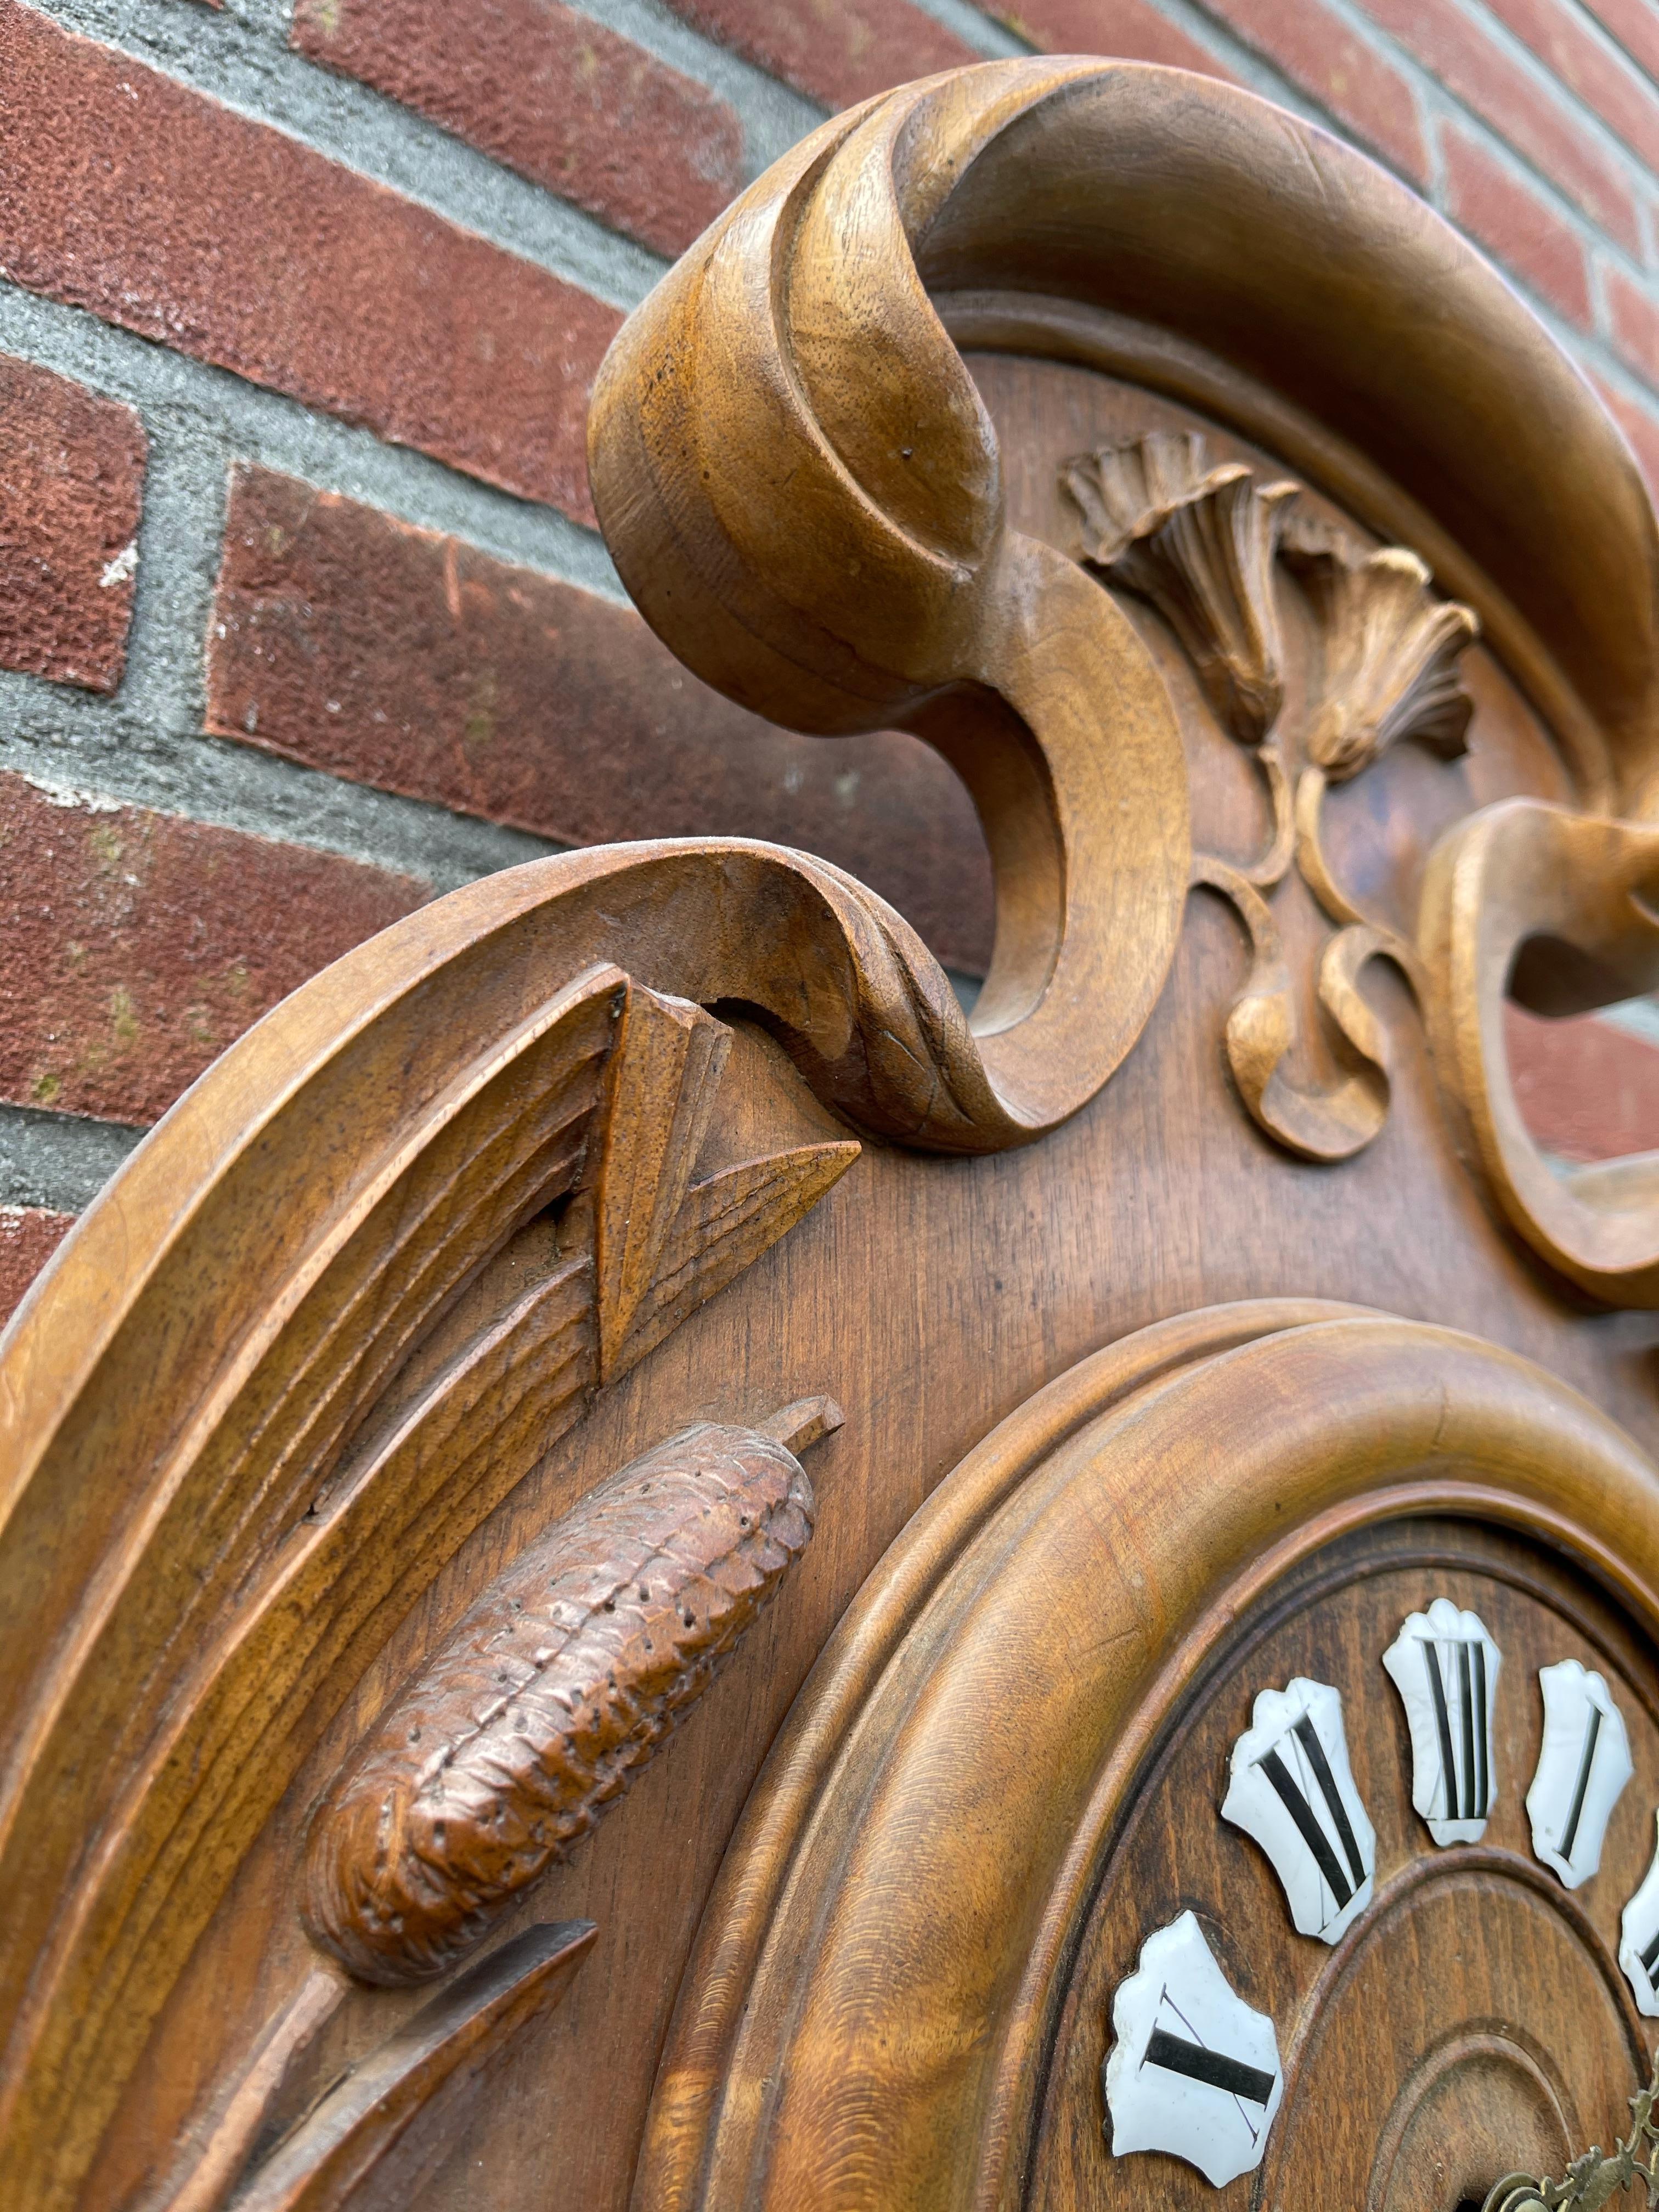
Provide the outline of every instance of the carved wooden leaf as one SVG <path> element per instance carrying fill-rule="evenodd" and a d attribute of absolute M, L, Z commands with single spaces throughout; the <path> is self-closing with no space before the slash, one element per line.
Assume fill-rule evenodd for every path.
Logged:
<path fill-rule="evenodd" d="M 404 2207 L 452 2149 L 471 2087 L 526 2025 L 557 2004 L 594 1942 L 594 1923 L 574 1922 L 532 1927 L 474 1965 L 335 2082 L 297 2126 L 262 2160 L 230 2202 L 232 2212 L 386 2212 Z"/>
<path fill-rule="evenodd" d="M 444 1971 L 535 1878 L 585 1835 L 704 1688 L 811 1538 L 814 1509 L 809 1480 L 786 1444 L 758 1431 L 701 1423 L 652 1450 L 600 1485 L 498 1579 L 373 1734 L 353 1768 L 315 1815 L 307 1850 L 302 1912 L 313 1938 L 362 1978 L 385 1984 L 419 1980 Z"/>
<path fill-rule="evenodd" d="M 613 1070 L 611 1105 L 599 1170 L 595 1235 L 601 1376 L 607 1382 L 629 1370 L 682 1321 L 783 1236 L 853 1164 L 861 1148 L 853 1140 L 816 1145 L 730 1167 L 695 1186 L 690 1181 L 713 1113 L 719 1080 L 730 1049 L 731 1031 L 701 1008 L 634 987 Z"/>
<path fill-rule="evenodd" d="M 149 1357 L 177 1410 L 173 1435 L 135 1453 L 133 1480 L 88 1500 L 88 1514 L 106 1516 L 106 1565 L 68 1600 L 61 1646 L 74 1662 L 37 1667 L 52 1638 L 0 1660 L 16 1685 L 3 1832 L 12 1906 L 0 1921 L 0 2018 L 8 2023 L 0 2141 L 28 2146 L 11 2175 L 33 2204 L 65 2203 L 149 2028 L 238 1865 L 322 1726 L 397 1616 L 387 1597 L 413 1598 L 579 1407 L 597 1378 L 590 1273 L 550 1250 L 499 1295 L 455 1310 L 447 1346 L 425 1382 L 404 1388 L 394 1420 L 370 1420 L 397 1370 L 522 1222 L 576 1186 L 623 998 L 621 972 L 600 967 L 537 1006 L 507 1034 L 459 1039 L 447 1058 L 426 1042 L 433 1008 L 410 1005 L 409 1079 L 381 1127 L 349 1033 L 257 1122 L 195 1201 L 162 1272 L 214 1225 L 262 1240 L 266 1261 L 193 1373 L 174 1334 L 177 1293 L 154 1303 Z M 50 1541 L 67 1575 L 88 1531 L 76 1528 Z M 0 1634 L 27 1640 L 33 1611 L 19 1603 Z M 56 1594 L 50 1572 L 30 1585 L 37 1602 Z M 205 1340 L 221 1316 L 202 1311 L 191 1324 Z M 259 1202 L 266 1186 L 288 1194 L 283 1211 Z"/>
<path fill-rule="evenodd" d="M 629 994 L 619 1048 L 612 1065 L 610 1108 L 599 1171 L 600 1200 L 595 1228 L 602 1370 L 612 1370 L 654 1279 L 663 1247 L 683 1202 L 712 1113 L 718 1081 L 730 1051 L 732 1032 L 698 1006 L 635 987 Z"/>

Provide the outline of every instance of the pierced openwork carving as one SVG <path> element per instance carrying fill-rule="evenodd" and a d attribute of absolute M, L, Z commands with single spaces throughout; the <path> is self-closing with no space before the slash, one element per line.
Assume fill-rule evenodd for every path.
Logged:
<path fill-rule="evenodd" d="M 1251 970 L 1228 1016 L 1228 1063 L 1247 1110 L 1279 1142 L 1311 1159 L 1350 1158 L 1381 1130 L 1389 1106 L 1388 1035 L 1359 989 L 1359 972 L 1372 957 L 1389 957 L 1417 989 L 1422 966 L 1407 938 L 1358 907 L 1341 887 L 1325 853 L 1321 812 L 1328 785 L 1358 776 L 1391 744 L 1413 738 L 1448 759 L 1462 752 L 1473 705 L 1458 680 L 1457 660 L 1479 629 L 1470 610 L 1435 598 L 1425 564 L 1402 547 L 1366 554 L 1341 530 L 1292 506 L 1297 486 L 1282 481 L 1260 485 L 1243 463 L 1209 466 L 1200 434 L 1158 433 L 1065 463 L 1060 479 L 1084 517 L 1084 562 L 1157 606 L 1181 642 L 1224 730 L 1255 750 L 1273 808 L 1273 835 L 1260 858 L 1243 866 L 1209 853 L 1194 854 L 1192 881 L 1229 899 L 1250 942 Z M 1314 995 L 1339 1074 L 1334 1082 L 1312 1086 L 1292 1082 L 1285 1067 L 1297 1036 L 1297 1000 L 1270 898 L 1293 863 L 1337 930 L 1321 952 Z M 1282 729 L 1283 647 L 1274 573 L 1275 553 L 1304 586 L 1316 620 L 1323 679 L 1305 732 Z"/>
<path fill-rule="evenodd" d="M 1243 463 L 1206 466 L 1204 441 L 1196 432 L 1154 432 L 1126 446 L 1103 448 L 1066 464 L 1061 479 L 1083 514 L 1085 562 L 1154 604 L 1178 635 L 1223 725 L 1243 744 L 1260 744 L 1276 722 L 1283 701 L 1282 645 L 1271 575 L 1284 505 L 1297 489 L 1290 482 L 1260 486 Z"/>
<path fill-rule="evenodd" d="M 306 1870 L 304 1914 L 313 1937 L 362 1979 L 388 1984 L 431 1978 L 477 1944 L 499 1917 L 549 1865 L 568 1856 L 698 1698 L 810 1540 L 815 1511 L 811 1485 L 792 1451 L 841 1424 L 839 1410 L 819 1399 L 787 1408 L 761 1431 L 699 1423 L 603 1481 L 489 1588 L 380 1723 L 313 1821 Z"/>

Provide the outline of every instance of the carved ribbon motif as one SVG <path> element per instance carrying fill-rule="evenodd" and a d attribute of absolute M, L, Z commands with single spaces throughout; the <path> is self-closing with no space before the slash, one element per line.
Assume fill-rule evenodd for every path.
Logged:
<path fill-rule="evenodd" d="M 1296 485 L 1284 480 L 1261 484 L 1243 463 L 1209 466 L 1198 433 L 1156 433 L 1066 462 L 1060 480 L 1082 515 L 1084 562 L 1104 579 L 1150 601 L 1177 635 L 1224 730 L 1254 751 L 1273 805 L 1273 833 L 1264 854 L 1243 866 L 1210 854 L 1195 854 L 1191 880 L 1231 902 L 1250 939 L 1252 968 L 1226 1023 L 1229 1063 L 1246 1108 L 1267 1133 L 1299 1155 L 1324 1161 L 1347 1158 L 1377 1134 L 1389 1112 L 1389 1067 L 1387 1033 L 1358 988 L 1359 972 L 1372 957 L 1389 958 L 1420 997 L 1424 969 L 1413 945 L 1390 925 L 1363 913 L 1340 883 L 1325 852 L 1321 815 L 1328 787 L 1358 775 L 1391 744 L 1413 738 L 1449 759 L 1462 751 L 1473 703 L 1457 679 L 1457 659 L 1479 628 L 1469 609 L 1436 599 L 1425 564 L 1405 548 L 1364 553 L 1342 533 L 1295 509 Z M 1296 998 L 1270 900 L 1293 863 L 1335 928 L 1320 957 L 1315 995 L 1341 1077 L 1322 1088 L 1294 1084 L 1284 1066 L 1297 1037 Z M 1323 688 L 1304 732 L 1283 732 L 1283 647 L 1275 579 L 1276 562 L 1297 579 L 1315 615 L 1322 647 Z M 1287 766 L 1289 748 L 1300 751 L 1300 769 Z"/>

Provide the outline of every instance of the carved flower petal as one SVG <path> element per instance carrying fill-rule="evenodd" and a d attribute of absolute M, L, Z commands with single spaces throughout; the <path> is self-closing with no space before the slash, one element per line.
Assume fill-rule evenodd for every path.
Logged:
<path fill-rule="evenodd" d="M 1296 489 L 1287 483 L 1261 486 L 1242 462 L 1206 468 L 1205 443 L 1198 433 L 1159 433 L 1072 459 L 1062 471 L 1062 483 L 1084 517 L 1085 562 L 1151 602 L 1176 631 L 1224 726 L 1242 743 L 1257 744 L 1269 733 L 1283 698 L 1281 642 L 1273 589 L 1273 561 L 1283 506 Z"/>
<path fill-rule="evenodd" d="M 1325 698 L 1309 736 L 1309 757 L 1333 781 L 1350 779 L 1394 743 L 1413 738 L 1449 760 L 1465 751 L 1473 702 L 1462 685 L 1457 666 L 1462 653 L 1478 634 L 1479 623 L 1469 608 L 1434 596 L 1430 572 L 1416 554 L 1397 546 L 1364 555 L 1338 533 L 1299 523 L 1284 534 L 1280 550 L 1308 592 L 1325 635 Z"/>

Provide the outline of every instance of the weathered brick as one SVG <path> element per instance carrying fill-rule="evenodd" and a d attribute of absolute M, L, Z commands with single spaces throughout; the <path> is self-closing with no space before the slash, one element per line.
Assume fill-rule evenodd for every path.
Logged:
<path fill-rule="evenodd" d="M 136 412 L 44 368 L 0 356 L 0 665 L 108 694 L 117 688 L 122 673 L 132 603 L 146 450 L 143 430 Z"/>
<path fill-rule="evenodd" d="M 65 1234 L 74 1224 L 76 1217 L 43 1209 L 0 1207 L 0 1327 L 6 1322 Z"/>
<path fill-rule="evenodd" d="M 1505 1042 L 1514 1091 L 1528 1130 L 1541 1147 L 1562 1158 L 1583 1164 L 1659 1149 L 1659 1048 L 1631 1031 L 1592 1016 L 1557 1021 L 1539 1018 L 1512 1005 L 1505 1008 Z"/>
<path fill-rule="evenodd" d="M 209 728 L 341 775 L 580 844 L 679 834 L 744 834 L 811 849 L 858 874 L 899 907 L 949 963 L 973 970 L 988 954 L 989 866 L 969 802 L 951 770 L 920 742 L 895 732 L 830 742 L 783 732 L 730 704 L 683 670 L 632 610 L 285 477 L 252 468 L 236 472 L 208 652 Z"/>
<path fill-rule="evenodd" d="M 1650 386 L 1659 386 L 1659 305 L 1638 285 L 1615 267 L 1608 267 L 1606 277 L 1606 292 L 1614 342 L 1620 352 Z"/>
<path fill-rule="evenodd" d="M 834 110 L 913 79 L 981 58 L 967 44 L 908 0 L 667 0 L 670 6 L 696 28 Z"/>
<path fill-rule="evenodd" d="M 1419 185 L 1427 174 L 1427 160 L 1414 91 L 1407 76 L 1320 0 L 1300 0 L 1288 7 L 1283 0 L 1209 0 L 1210 10 L 1402 173 Z"/>
<path fill-rule="evenodd" d="M 1590 327 L 1591 310 L 1587 258 L 1583 241 L 1571 225 L 1472 136 L 1449 122 L 1442 125 L 1441 139 L 1444 165 L 1446 214 L 1509 270 L 1583 329 Z"/>
<path fill-rule="evenodd" d="M 319 969 L 423 901 L 430 888 L 416 880 L 302 847 L 275 842 L 178 817 L 43 793 L 18 775 L 0 775 L 0 932 L 8 951 L 0 969 L 0 1098 L 132 1124 L 151 1122 L 249 1024 Z"/>
<path fill-rule="evenodd" d="M 1642 250 L 1633 190 L 1615 155 L 1603 147 L 1561 100 L 1509 55 L 1459 0 L 1365 0 L 1367 14 L 1401 40 L 1443 85 L 1471 108 L 1632 255 Z"/>
<path fill-rule="evenodd" d="M 1659 78 L 1659 12 L 1650 0 L 1584 0 L 1589 9 L 1650 78 Z"/>
<path fill-rule="evenodd" d="M 1561 0 L 1487 0 L 1495 13 L 1521 38 L 1558 79 L 1595 110 L 1649 167 L 1659 167 L 1659 92 L 1587 28 L 1577 9 Z"/>
<path fill-rule="evenodd" d="M 290 36 L 302 52 L 418 110 L 481 150 L 664 253 L 677 254 L 716 216 L 741 184 L 742 131 L 729 104 L 602 25 L 551 0 L 491 0 L 491 5 L 458 9 L 443 0 L 297 0 Z"/>
<path fill-rule="evenodd" d="M 1046 52 L 1098 54 L 1182 68 L 1231 81 L 1232 73 L 1205 48 L 1164 15 L 1150 0 L 1012 0 L 1006 6 L 994 0 L 978 0 L 982 9 L 1036 48 Z"/>
<path fill-rule="evenodd" d="M 1587 372 L 1603 402 L 1626 437 L 1651 493 L 1659 499 L 1659 412 L 1644 406 L 1592 369 Z"/>
<path fill-rule="evenodd" d="M 430 453 L 486 481 L 591 520 L 585 460 L 585 414 L 592 374 L 621 318 L 609 306 L 345 167 L 109 48 L 66 31 L 18 0 L 0 3 L 0 275 Z"/>

